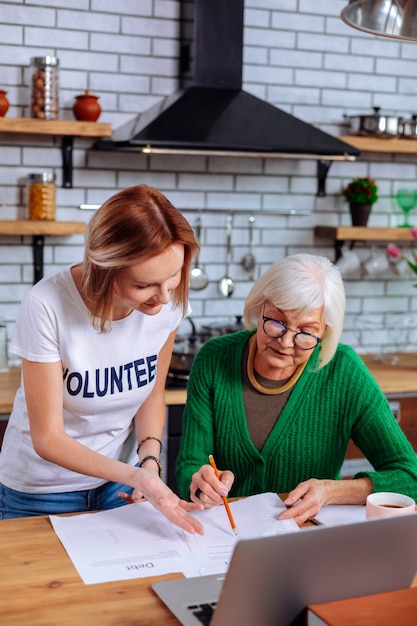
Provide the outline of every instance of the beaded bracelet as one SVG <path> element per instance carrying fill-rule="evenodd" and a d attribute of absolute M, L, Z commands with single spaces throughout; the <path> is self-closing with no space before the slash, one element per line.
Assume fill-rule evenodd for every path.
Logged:
<path fill-rule="evenodd" d="M 158 438 L 154 436 L 147 436 L 140 441 L 136 452 L 138 454 L 141 445 L 148 440 L 156 440 L 160 445 L 160 454 L 162 451 L 162 441 Z"/>
<path fill-rule="evenodd" d="M 162 472 L 163 472 L 161 463 L 157 457 L 151 455 L 147 456 L 139 463 L 139 465 L 140 469 L 144 463 L 149 460 L 151 460 L 155 461 L 158 467 L 159 473 L 159 477 L 162 477 Z"/>

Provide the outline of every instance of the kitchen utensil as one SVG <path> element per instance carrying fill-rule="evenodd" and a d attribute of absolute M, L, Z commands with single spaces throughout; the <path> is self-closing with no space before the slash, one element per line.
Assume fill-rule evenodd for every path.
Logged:
<path fill-rule="evenodd" d="M 417 139 L 417 114 L 413 114 L 411 119 L 407 119 L 401 118 L 401 137 L 409 139 Z"/>
<path fill-rule="evenodd" d="M 254 216 L 249 216 L 249 251 L 242 257 L 241 263 L 244 268 L 248 273 L 248 277 L 251 282 L 254 278 L 254 273 L 256 262 L 255 257 L 253 253 L 253 227 L 255 219 Z"/>
<path fill-rule="evenodd" d="M 195 262 L 194 266 L 191 271 L 190 276 L 190 288 L 193 290 L 202 290 L 208 285 L 209 279 L 207 275 L 199 265 L 199 251 L 195 258 Z M 201 238 L 201 218 L 198 217 L 196 220 L 195 233 L 197 239 L 200 244 Z"/>
<path fill-rule="evenodd" d="M 380 252 L 376 246 L 372 246 L 370 256 L 363 262 L 362 267 L 362 271 L 365 276 L 369 277 L 373 277 L 378 275 L 386 271 L 389 267 L 389 262 L 387 256 L 384 252 Z"/>
<path fill-rule="evenodd" d="M 358 115 L 350 116 L 344 115 L 344 118 L 350 122 L 350 134 L 362 136 L 373 136 L 383 138 L 395 137 L 399 135 L 401 131 L 401 118 L 390 115 L 383 115 L 379 113 L 381 107 L 373 107 L 374 111 L 373 114 Z"/>
<path fill-rule="evenodd" d="M 353 250 L 348 248 L 349 247 L 343 246 L 340 258 L 335 262 L 340 271 L 343 277 L 351 275 L 360 270 L 361 265 L 361 261 L 359 256 Z"/>
<path fill-rule="evenodd" d="M 232 294 L 234 290 L 234 283 L 232 279 L 229 275 L 229 268 L 231 261 L 231 247 L 232 225 L 232 215 L 229 215 L 227 219 L 226 234 L 227 234 L 226 253 L 226 268 L 224 277 L 220 279 L 218 286 L 219 292 L 222 297 L 229 298 Z"/>

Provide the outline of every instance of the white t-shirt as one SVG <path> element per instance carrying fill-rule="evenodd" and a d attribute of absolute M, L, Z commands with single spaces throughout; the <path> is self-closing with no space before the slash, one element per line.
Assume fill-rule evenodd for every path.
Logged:
<path fill-rule="evenodd" d="M 137 462 L 133 417 L 153 389 L 156 376 L 158 355 L 169 335 L 182 322 L 182 310 L 166 304 L 158 314 L 151 316 L 135 311 L 125 318 L 112 323 L 111 331 L 103 333 L 94 328 L 90 314 L 75 285 L 69 268 L 43 279 L 29 290 L 23 300 L 11 340 L 10 352 L 31 361 L 47 363 L 61 361 L 63 369 L 63 416 L 66 433 L 87 447 L 108 457 L 132 464 Z M 24 388 L 22 384 L 17 392 L 0 454 L 0 481 L 10 488 L 29 493 L 54 493 L 95 488 L 106 481 L 74 472 L 40 458 L 33 449 L 29 426 Z M 39 395 L 47 393 L 47 389 L 39 388 Z"/>

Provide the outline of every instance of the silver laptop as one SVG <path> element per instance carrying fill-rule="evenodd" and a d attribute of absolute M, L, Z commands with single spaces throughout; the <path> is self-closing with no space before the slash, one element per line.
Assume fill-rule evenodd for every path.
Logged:
<path fill-rule="evenodd" d="M 417 513 L 332 527 L 310 527 L 295 533 L 239 541 L 236 545 L 227 574 L 206 576 L 157 582 L 152 585 L 155 592 L 184 626 L 200 626 L 205 623 L 214 626 L 288 626 L 294 624 L 304 624 L 304 609 L 309 604 L 331 601 L 410 587 L 417 570 Z M 214 607 L 213 617 L 208 616 Z"/>

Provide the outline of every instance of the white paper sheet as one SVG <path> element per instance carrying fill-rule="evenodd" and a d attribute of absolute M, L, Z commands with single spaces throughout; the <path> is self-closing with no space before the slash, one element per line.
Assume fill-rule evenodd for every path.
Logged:
<path fill-rule="evenodd" d="M 93 514 L 86 514 L 69 517 L 50 516 L 53 527 L 83 580 L 87 584 L 117 580 L 123 580 L 168 573 L 181 570 L 182 544 L 182 530 L 171 523 L 162 515 L 154 515 L 158 512 L 148 503 L 144 502 Z"/>
<path fill-rule="evenodd" d="M 363 505 L 327 505 L 322 507 L 319 513 L 315 518 L 316 521 L 327 526 L 332 526 L 344 524 L 350 524 L 356 522 L 365 521 L 366 517 L 366 507 Z"/>
<path fill-rule="evenodd" d="M 202 511 L 198 511 L 191 513 L 205 525 L 205 536 L 183 534 L 193 554 L 198 554 L 198 571 L 195 566 L 193 571 L 182 570 L 187 577 L 226 572 L 236 543 L 239 540 L 298 531 L 299 527 L 294 520 L 276 520 L 279 513 L 286 509 L 280 498 L 274 493 L 264 493 L 230 503 L 230 506 L 237 529 L 237 536 L 233 532 L 224 506 Z"/>
<path fill-rule="evenodd" d="M 132 504 L 111 510 L 68 517 L 50 516 L 51 522 L 55 531 L 85 584 L 89 584 L 154 576 L 176 572 L 183 572 L 185 576 L 196 576 L 202 573 L 226 573 L 236 541 L 243 538 L 250 538 L 300 530 L 294 520 L 278 521 L 277 516 L 285 507 L 276 494 L 268 493 L 249 497 L 229 504 L 238 530 L 238 537 L 233 534 L 224 506 L 192 513 L 205 525 L 205 536 L 187 534 L 171 522 L 147 502 Z"/>

